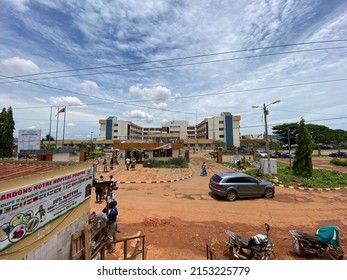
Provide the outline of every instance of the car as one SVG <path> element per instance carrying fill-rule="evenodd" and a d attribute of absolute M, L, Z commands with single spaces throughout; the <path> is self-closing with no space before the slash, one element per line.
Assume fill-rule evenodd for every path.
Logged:
<path fill-rule="evenodd" d="M 106 147 L 108 148 L 104 148 L 103 151 L 105 153 L 112 153 L 113 152 L 113 148 L 111 147 Z"/>
<path fill-rule="evenodd" d="M 218 172 L 213 175 L 210 179 L 209 184 L 209 188 L 211 191 L 219 196 L 224 197 L 229 201 L 233 201 L 239 198 L 246 197 L 258 197 L 273 198 L 275 193 L 275 189 L 274 184 L 268 181 L 258 178 L 252 176 L 245 173 L 228 171 L 229 172 Z"/>
<path fill-rule="evenodd" d="M 256 151 L 256 156 L 260 156 L 262 158 L 267 158 L 267 153 L 264 151 Z"/>
<path fill-rule="evenodd" d="M 277 154 L 279 153 L 274 152 L 272 153 L 270 153 L 270 158 L 278 158 L 281 157 Z"/>
<path fill-rule="evenodd" d="M 281 157 L 284 158 L 294 158 L 295 156 L 295 154 L 293 153 L 288 154 L 290 153 L 288 152 L 283 152 Z"/>
<path fill-rule="evenodd" d="M 328 155 L 331 157 L 336 157 L 343 158 L 347 158 L 347 153 L 343 152 L 335 152 Z"/>

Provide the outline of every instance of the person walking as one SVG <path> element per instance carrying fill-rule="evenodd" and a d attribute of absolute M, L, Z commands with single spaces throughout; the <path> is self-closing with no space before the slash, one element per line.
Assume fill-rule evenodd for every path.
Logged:
<path fill-rule="evenodd" d="M 105 158 L 103 162 L 104 173 L 105 172 L 107 172 L 107 159 Z"/>
<path fill-rule="evenodd" d="M 200 174 L 200 176 L 207 176 L 206 165 L 204 161 L 201 167 L 202 169 L 202 170 Z"/>
<path fill-rule="evenodd" d="M 131 161 L 129 157 L 127 157 L 125 161 L 127 171 L 128 170 L 129 170 L 130 165 Z"/>

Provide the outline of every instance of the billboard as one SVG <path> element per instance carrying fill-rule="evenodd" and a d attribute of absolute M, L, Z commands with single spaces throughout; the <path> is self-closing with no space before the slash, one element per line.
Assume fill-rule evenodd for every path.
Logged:
<path fill-rule="evenodd" d="M 58 177 L 19 188 L 4 192 L 0 192 L 0 252 L 40 229 L 79 205 L 86 200 L 90 198 L 92 185 L 93 168 L 88 169 Z"/>
<path fill-rule="evenodd" d="M 19 130 L 18 139 L 18 147 L 17 151 L 19 152 L 22 150 L 39 150 L 40 148 L 41 134 L 41 130 L 39 129 L 27 129 L 23 130 Z"/>

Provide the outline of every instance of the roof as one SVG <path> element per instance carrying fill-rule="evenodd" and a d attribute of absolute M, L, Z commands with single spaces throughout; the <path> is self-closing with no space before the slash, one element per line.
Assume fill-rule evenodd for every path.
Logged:
<path fill-rule="evenodd" d="M 12 161 L 0 161 L 0 182 L 2 181 L 6 181 L 7 179 L 11 179 L 28 175 L 32 175 L 34 173 L 42 172 L 59 169 L 63 165 L 67 165 L 61 163 L 57 164 L 57 163 L 54 164 L 50 162 L 48 163 L 44 162 L 30 161 L 24 161 L 20 160 L 16 161 L 10 160 Z"/>

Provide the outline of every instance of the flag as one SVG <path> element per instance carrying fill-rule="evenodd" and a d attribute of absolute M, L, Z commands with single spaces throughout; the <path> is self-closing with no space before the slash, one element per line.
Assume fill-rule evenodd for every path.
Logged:
<path fill-rule="evenodd" d="M 64 108 L 63 108 L 59 110 L 58 111 L 56 115 L 56 116 L 60 113 L 61 113 L 65 112 L 66 108 L 65 106 Z"/>

